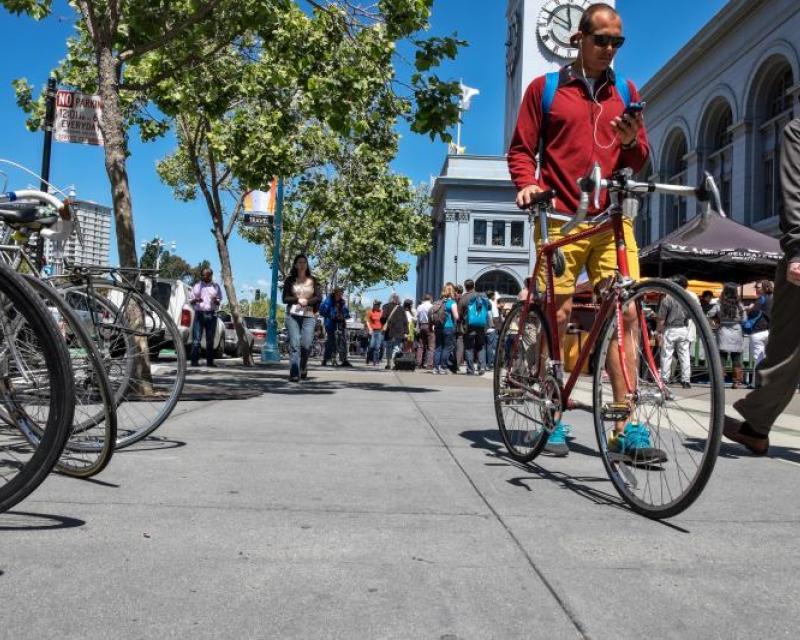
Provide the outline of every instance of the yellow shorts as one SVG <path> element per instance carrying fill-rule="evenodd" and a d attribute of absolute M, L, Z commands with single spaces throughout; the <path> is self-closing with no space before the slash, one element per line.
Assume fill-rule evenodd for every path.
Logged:
<path fill-rule="evenodd" d="M 563 276 L 554 278 L 554 286 L 556 295 L 567 295 L 574 292 L 578 278 L 585 267 L 592 285 L 609 276 L 613 276 L 617 270 L 617 259 L 613 231 L 609 229 L 608 231 L 561 247 L 566 263 L 566 268 Z M 633 229 L 633 221 L 624 217 L 623 224 L 630 276 L 637 281 L 640 277 L 638 253 L 638 248 Z M 561 227 L 564 221 L 551 219 L 548 222 L 548 233 L 550 242 L 563 238 Z M 545 291 L 544 268 L 542 268 L 538 279 L 540 290 Z M 578 226 L 572 233 L 578 233 L 592 227 L 585 223 Z M 539 243 L 539 230 L 537 225 L 534 232 L 535 241 L 538 249 Z"/>

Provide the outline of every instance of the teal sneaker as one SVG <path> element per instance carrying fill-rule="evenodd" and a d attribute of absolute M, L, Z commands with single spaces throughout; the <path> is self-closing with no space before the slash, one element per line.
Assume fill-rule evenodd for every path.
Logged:
<path fill-rule="evenodd" d="M 649 430 L 645 425 L 630 422 L 626 425 L 624 433 L 614 434 L 608 441 L 609 452 L 624 455 L 630 462 L 647 464 L 662 463 L 666 462 L 668 458 L 665 452 L 652 446 Z"/>
<path fill-rule="evenodd" d="M 569 449 L 566 442 L 566 435 L 571 429 L 571 426 L 563 424 L 560 420 L 556 423 L 556 427 L 550 435 L 544 449 L 545 452 L 558 457 L 566 457 L 569 453 Z"/>

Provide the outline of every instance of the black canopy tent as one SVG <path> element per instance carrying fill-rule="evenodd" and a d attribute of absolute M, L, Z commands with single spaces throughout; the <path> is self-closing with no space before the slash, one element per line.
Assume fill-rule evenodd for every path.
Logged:
<path fill-rule="evenodd" d="M 654 277 L 668 277 L 681 274 L 689 278 L 709 281 L 745 283 L 763 278 L 772 279 L 782 254 L 778 240 L 712 212 L 707 215 L 697 216 L 659 241 L 640 250 L 640 264 L 642 275 Z"/>

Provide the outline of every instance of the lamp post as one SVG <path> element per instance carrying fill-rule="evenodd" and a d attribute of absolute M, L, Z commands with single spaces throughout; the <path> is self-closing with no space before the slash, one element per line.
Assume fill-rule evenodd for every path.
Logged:
<path fill-rule="evenodd" d="M 262 347 L 261 356 L 261 362 L 280 362 L 280 351 L 278 343 L 277 314 L 278 276 L 280 268 L 282 217 L 284 190 L 284 183 L 283 178 L 279 178 L 277 188 L 277 199 L 275 211 L 273 238 L 272 278 L 271 285 L 270 304 L 266 339 Z"/>
<path fill-rule="evenodd" d="M 169 245 L 172 252 L 175 252 L 177 244 L 175 240 L 169 243 L 165 242 L 160 236 L 156 236 L 152 241 L 141 241 L 141 248 L 144 252 L 148 246 L 152 244 L 156 246 L 155 269 L 157 273 L 160 268 L 161 257 L 165 246 Z"/>

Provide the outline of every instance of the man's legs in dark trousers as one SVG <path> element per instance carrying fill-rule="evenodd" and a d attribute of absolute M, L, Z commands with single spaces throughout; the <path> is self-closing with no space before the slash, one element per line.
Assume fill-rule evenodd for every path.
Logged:
<path fill-rule="evenodd" d="M 483 371 L 485 368 L 485 356 L 483 351 L 485 344 L 485 330 L 482 328 L 471 328 L 464 336 L 464 350 L 467 368 L 467 373 L 475 373 L 475 362 L 477 361 L 478 370 Z"/>
<path fill-rule="evenodd" d="M 773 424 L 790 402 L 800 382 L 800 332 L 796 326 L 800 316 L 800 286 L 793 285 L 786 280 L 787 264 L 782 260 L 778 266 L 775 281 L 774 296 L 770 326 L 770 336 L 766 349 L 766 356 L 756 371 L 756 388 L 745 397 L 734 403 L 735 408 L 755 431 L 764 435 L 768 435 Z"/>
<path fill-rule="evenodd" d="M 334 356 L 335 348 L 335 330 L 331 329 L 329 332 L 326 328 L 326 339 L 324 347 L 323 359 L 322 360 L 323 364 L 326 364 L 332 360 Z"/>
<path fill-rule="evenodd" d="M 345 329 L 341 329 L 342 333 L 342 338 L 341 342 L 337 345 L 338 349 L 338 353 L 340 362 L 344 363 L 348 362 L 348 343 L 346 331 Z M 335 342 L 335 336 L 334 339 Z"/>
<path fill-rule="evenodd" d="M 208 366 L 213 366 L 214 350 L 214 340 L 216 331 L 217 317 L 215 313 L 211 312 L 204 312 L 204 318 L 203 320 L 206 339 L 206 356 Z"/>
<path fill-rule="evenodd" d="M 203 319 L 204 312 L 196 309 L 192 329 L 192 346 L 190 359 L 192 365 L 197 366 L 199 363 L 199 355 L 201 340 L 203 333 Z"/>

